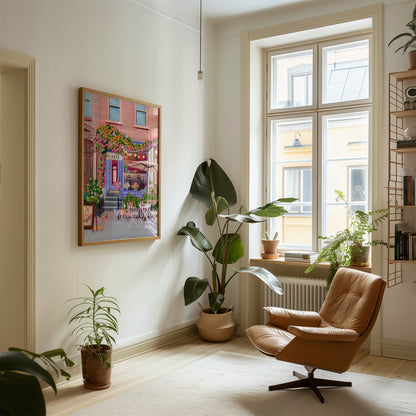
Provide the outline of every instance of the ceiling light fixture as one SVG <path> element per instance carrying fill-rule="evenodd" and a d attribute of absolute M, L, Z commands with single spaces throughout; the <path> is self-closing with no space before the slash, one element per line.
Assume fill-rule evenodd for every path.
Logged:
<path fill-rule="evenodd" d="M 199 58 L 200 58 L 198 75 L 197 76 L 198 80 L 202 80 L 203 79 L 202 62 L 202 0 L 200 0 L 200 12 L 199 31 L 200 38 L 199 40 L 200 44 L 199 45 Z"/>

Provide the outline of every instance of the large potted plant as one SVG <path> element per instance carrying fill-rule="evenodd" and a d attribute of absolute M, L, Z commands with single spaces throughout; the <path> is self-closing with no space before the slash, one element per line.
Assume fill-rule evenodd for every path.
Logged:
<path fill-rule="evenodd" d="M 416 8 L 416 4 L 412 14 L 412 19 L 406 25 L 407 28 L 410 29 L 410 33 L 408 32 L 403 32 L 397 35 L 392 39 L 390 41 L 388 45 L 389 46 L 398 39 L 405 38 L 405 43 L 396 49 L 395 52 L 402 51 L 403 54 L 410 48 L 414 48 L 409 53 L 409 59 L 411 68 L 416 68 Z"/>
<path fill-rule="evenodd" d="M 12 347 L 6 352 L 0 352 L 0 415 L 19 416 L 25 415 L 38 416 L 46 416 L 46 407 L 41 385 L 38 380 L 39 379 L 46 383 L 57 393 L 56 385 L 52 376 L 48 370 L 51 369 L 56 373 L 56 377 L 63 376 L 69 381 L 71 375 L 60 367 L 54 360 L 57 357 L 63 361 L 67 367 L 72 367 L 74 364 L 67 356 L 64 350 L 60 348 L 48 351 L 39 354 L 26 350 Z"/>
<path fill-rule="evenodd" d="M 118 320 L 116 314 L 120 314 L 120 310 L 117 298 L 104 295 L 104 287 L 94 290 L 87 286 L 90 293 L 89 296 L 70 299 L 70 302 L 76 301 L 77 302 L 69 311 L 69 323 L 74 325 L 72 333 L 76 339 L 82 342 L 80 346 L 81 353 L 82 373 L 84 386 L 89 389 L 97 390 L 109 388 L 111 384 L 111 362 L 112 346 L 115 342 L 114 334 L 118 334 Z"/>
<path fill-rule="evenodd" d="M 194 222 L 190 222 L 178 231 L 178 235 L 184 235 L 189 237 L 193 246 L 205 255 L 211 266 L 211 276 L 210 280 L 206 278 L 190 277 L 186 279 L 184 287 L 184 297 L 185 305 L 189 305 L 197 300 L 209 289 L 208 298 L 209 308 L 201 310 L 198 326 L 199 332 L 202 338 L 209 341 L 226 341 L 232 337 L 234 328 L 234 322 L 232 318 L 232 308 L 223 306 L 226 290 L 232 279 L 240 273 L 249 273 L 259 278 L 276 293 L 282 294 L 282 289 L 276 277 L 264 268 L 256 267 L 243 267 L 228 274 L 228 267 L 244 256 L 244 249 L 239 232 L 244 224 L 264 222 L 266 217 L 278 217 L 287 212 L 284 207 L 278 204 L 294 202 L 296 198 L 283 198 L 248 212 L 240 208 L 239 213 L 230 214 L 230 208 L 236 204 L 237 200 L 235 189 L 228 176 L 215 160 L 211 159 L 202 163 L 196 170 L 190 189 L 191 196 L 207 207 L 205 221 L 208 226 L 213 226 L 218 235 L 216 244 L 212 245 L 208 238 L 197 228 Z"/>
<path fill-rule="evenodd" d="M 380 245 L 388 245 L 382 240 L 370 240 L 371 235 L 387 216 L 387 209 L 377 209 L 372 211 L 366 212 L 360 210 L 352 211 L 348 203 L 344 194 L 336 189 L 337 199 L 344 202 L 348 211 L 348 224 L 346 229 L 337 232 L 335 235 L 317 237 L 325 241 L 323 247 L 318 254 L 317 258 L 305 271 L 306 274 L 313 270 L 319 263 L 326 262 L 330 263 L 327 281 L 327 289 L 329 289 L 334 276 L 339 267 L 362 266 L 369 265 L 370 247 Z"/>

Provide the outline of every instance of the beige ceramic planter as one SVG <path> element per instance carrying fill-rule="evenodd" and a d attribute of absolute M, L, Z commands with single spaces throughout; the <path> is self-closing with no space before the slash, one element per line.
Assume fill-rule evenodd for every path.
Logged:
<path fill-rule="evenodd" d="M 280 241 L 281 240 L 267 240 L 263 239 L 261 241 L 265 252 L 261 253 L 261 257 L 265 259 L 274 259 L 279 257 L 279 255 L 277 252 L 277 248 Z"/>
<path fill-rule="evenodd" d="M 201 338 L 207 341 L 216 342 L 222 342 L 230 340 L 233 336 L 235 325 L 233 318 L 233 309 L 220 308 L 219 313 L 214 314 L 208 309 L 202 309 L 200 304 L 201 310 L 199 320 L 197 326 Z"/>

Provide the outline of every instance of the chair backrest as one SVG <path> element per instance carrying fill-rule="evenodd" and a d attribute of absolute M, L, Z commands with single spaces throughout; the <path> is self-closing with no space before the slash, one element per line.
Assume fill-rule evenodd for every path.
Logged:
<path fill-rule="evenodd" d="M 378 313 L 385 287 L 385 283 L 381 277 L 376 275 L 348 268 L 340 268 L 336 274 L 322 306 L 320 312 L 321 317 L 329 324 L 335 327 L 340 328 L 352 329 L 356 331 L 361 335 L 370 330 L 374 324 Z"/>

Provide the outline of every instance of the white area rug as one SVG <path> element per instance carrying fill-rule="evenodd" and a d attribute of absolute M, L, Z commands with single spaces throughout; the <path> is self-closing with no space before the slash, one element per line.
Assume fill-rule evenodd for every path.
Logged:
<path fill-rule="evenodd" d="M 268 392 L 268 386 L 297 379 L 292 374 L 293 369 L 302 373 L 304 367 L 275 360 L 258 358 L 229 352 L 220 352 L 142 385 L 73 413 L 72 416 L 196 416 L 241 416 L 245 415 L 264 416 L 383 416 L 416 415 L 416 383 L 394 379 L 371 376 L 348 372 L 340 375 L 323 371 L 316 371 L 316 377 L 352 381 L 353 387 L 331 388 L 321 389 L 326 402 L 322 405 L 310 389 Z"/>

